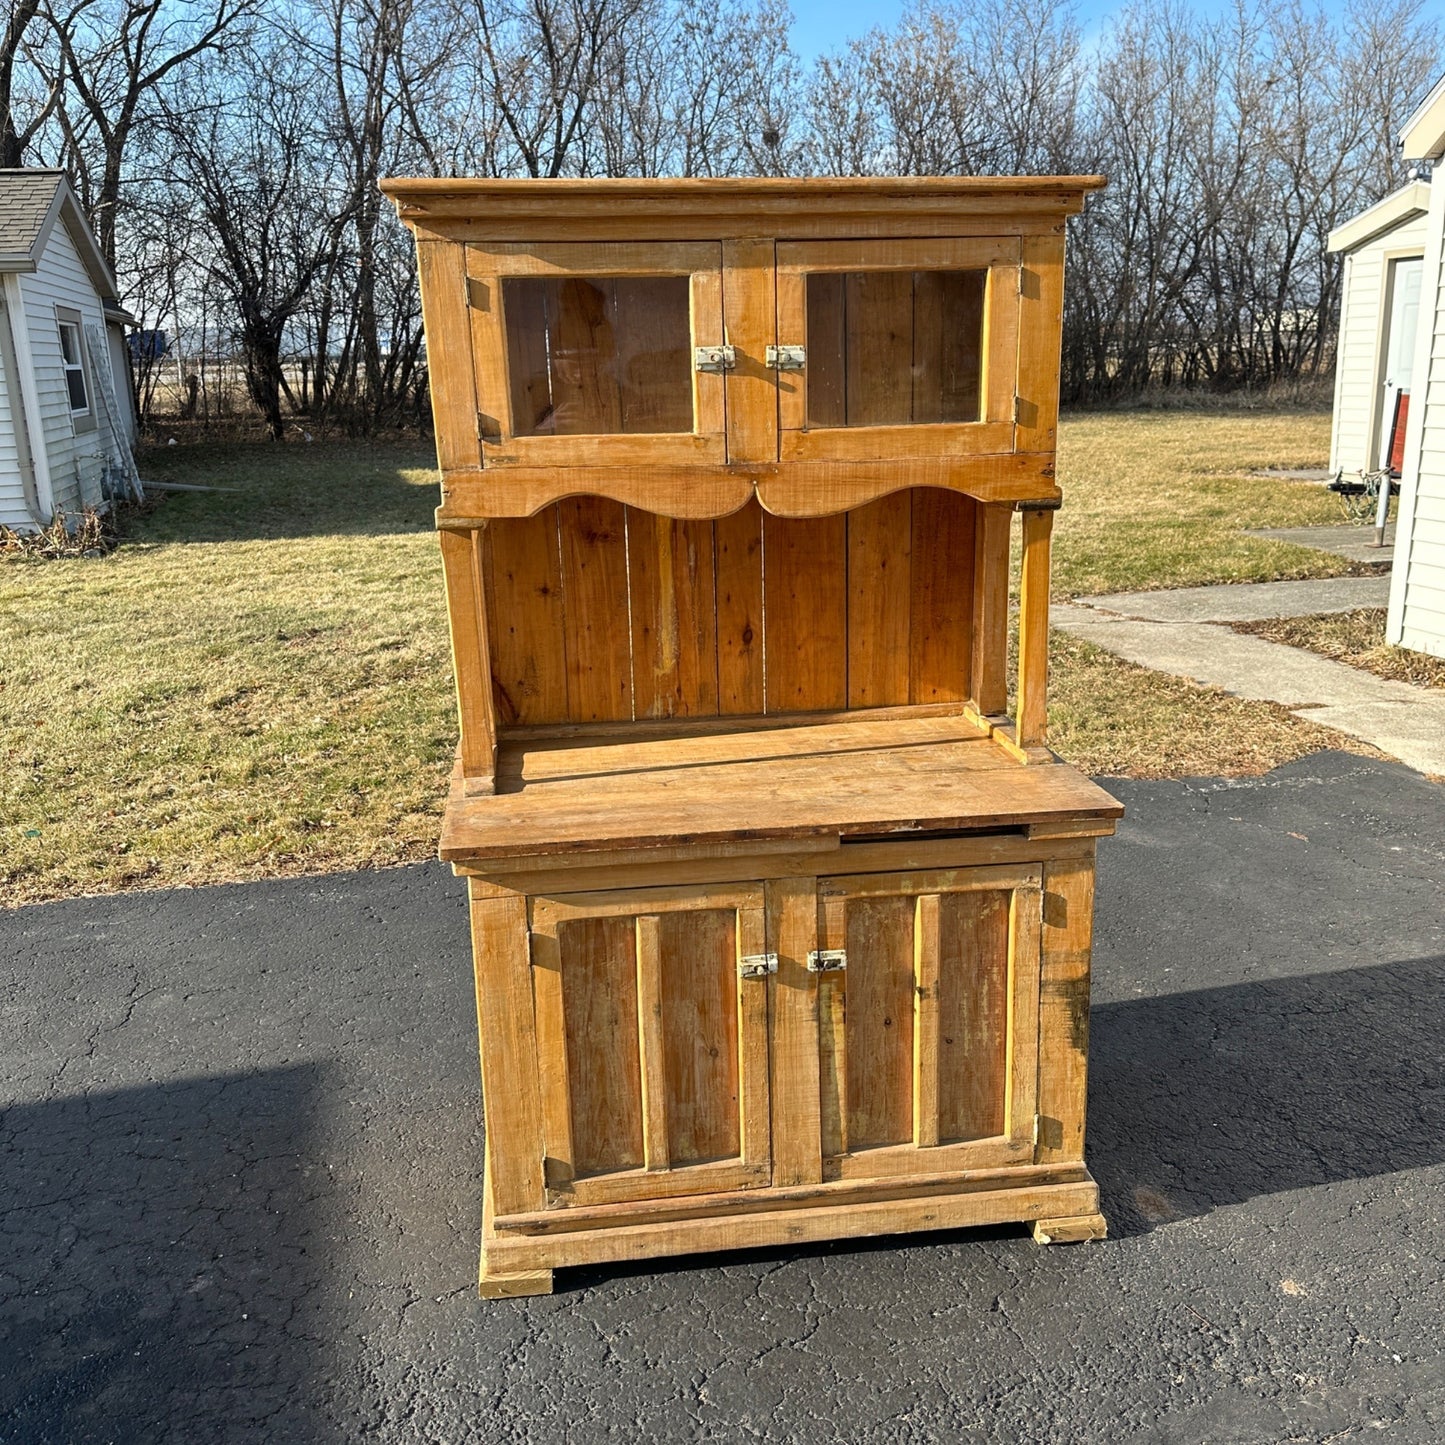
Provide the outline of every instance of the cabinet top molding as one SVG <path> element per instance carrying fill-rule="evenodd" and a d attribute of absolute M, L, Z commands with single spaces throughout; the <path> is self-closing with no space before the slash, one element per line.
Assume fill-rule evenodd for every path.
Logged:
<path fill-rule="evenodd" d="M 710 235 L 758 234 L 761 222 L 769 232 L 789 233 L 800 222 L 907 215 L 943 219 L 976 216 L 1022 216 L 1060 218 L 1080 212 L 1086 194 L 1107 184 L 1104 176 L 1091 176 L 648 179 L 543 179 L 387 178 L 379 184 L 406 224 L 422 230 L 461 221 L 482 232 L 509 231 L 521 222 L 550 227 L 558 223 L 623 222 L 630 227 L 653 218 L 706 222 Z"/>

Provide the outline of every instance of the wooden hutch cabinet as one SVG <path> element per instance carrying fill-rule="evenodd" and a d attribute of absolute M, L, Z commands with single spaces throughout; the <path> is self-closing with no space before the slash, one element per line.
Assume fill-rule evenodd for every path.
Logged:
<path fill-rule="evenodd" d="M 440 528 L 462 735 L 440 850 L 470 886 L 486 1131 L 481 1287 L 489 1297 L 547 1292 L 555 1266 L 1022 1220 L 1044 1241 L 1101 1237 L 1105 1228 L 1083 1150 L 1094 851 L 1122 808 L 1045 747 L 1046 646 L 1065 224 L 1099 177 L 929 180 L 525 181 L 393 180 L 383 186 L 416 236 L 442 486 Z M 1022 517 L 1015 706 L 1009 715 L 1010 545 L 1014 512 Z"/>

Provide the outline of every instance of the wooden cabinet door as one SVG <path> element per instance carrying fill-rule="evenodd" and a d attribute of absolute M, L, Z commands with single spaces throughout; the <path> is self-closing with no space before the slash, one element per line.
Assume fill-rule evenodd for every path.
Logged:
<path fill-rule="evenodd" d="M 770 1183 L 766 957 L 762 886 L 736 885 L 534 897 L 529 903 L 531 960 L 541 1087 L 546 1195 L 549 1206 L 593 1204 L 739 1189 Z"/>
<path fill-rule="evenodd" d="M 1041 868 L 980 868 L 820 879 L 818 897 L 820 950 L 809 962 L 819 978 L 821 1119 L 824 1178 L 858 1178 L 994 1167 L 1032 1161 L 1036 1128 L 1041 942 Z"/>
<path fill-rule="evenodd" d="M 778 370 L 780 460 L 880 460 L 1008 453 L 1014 448 L 1019 345 L 1021 241 L 1018 237 L 964 239 L 785 242 L 777 245 L 777 332 L 780 362 L 799 368 Z"/>
<path fill-rule="evenodd" d="M 722 246 L 715 243 L 567 243 L 551 245 L 467 245 L 468 294 L 483 466 L 622 466 L 725 462 L 725 372 L 698 368 L 698 350 L 723 346 Z"/>

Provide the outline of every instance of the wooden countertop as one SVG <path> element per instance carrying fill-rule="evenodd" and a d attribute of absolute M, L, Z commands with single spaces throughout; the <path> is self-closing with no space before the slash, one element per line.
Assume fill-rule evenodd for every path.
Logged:
<path fill-rule="evenodd" d="M 705 731 L 694 723 L 566 730 L 566 736 L 505 736 L 499 748 L 496 795 L 467 798 L 456 773 L 442 826 L 440 857 L 453 862 L 668 846 L 791 839 L 886 838 L 1074 820 L 1098 820 L 1103 834 L 1124 809 L 1107 793 L 1066 763 L 1019 764 L 972 722 L 956 715 L 877 721 L 850 720 L 786 726 L 760 720 L 712 720 Z"/>

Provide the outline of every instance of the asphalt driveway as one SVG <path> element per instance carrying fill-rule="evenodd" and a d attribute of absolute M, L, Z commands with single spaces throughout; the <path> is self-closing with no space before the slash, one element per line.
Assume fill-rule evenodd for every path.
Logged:
<path fill-rule="evenodd" d="M 1324 753 L 1256 780 L 1115 784 L 1131 815 L 1101 855 L 1090 1151 L 1113 1237 L 1103 1244 L 1040 1250 L 1017 1228 L 561 1273 L 555 1297 L 481 1304 L 474 1294 L 481 1156 L 464 891 L 442 866 L 58 903 L 0 915 L 0 1441 L 799 1441 L 1240 1442 L 1445 1440 L 1445 790 L 1396 765 Z"/>

